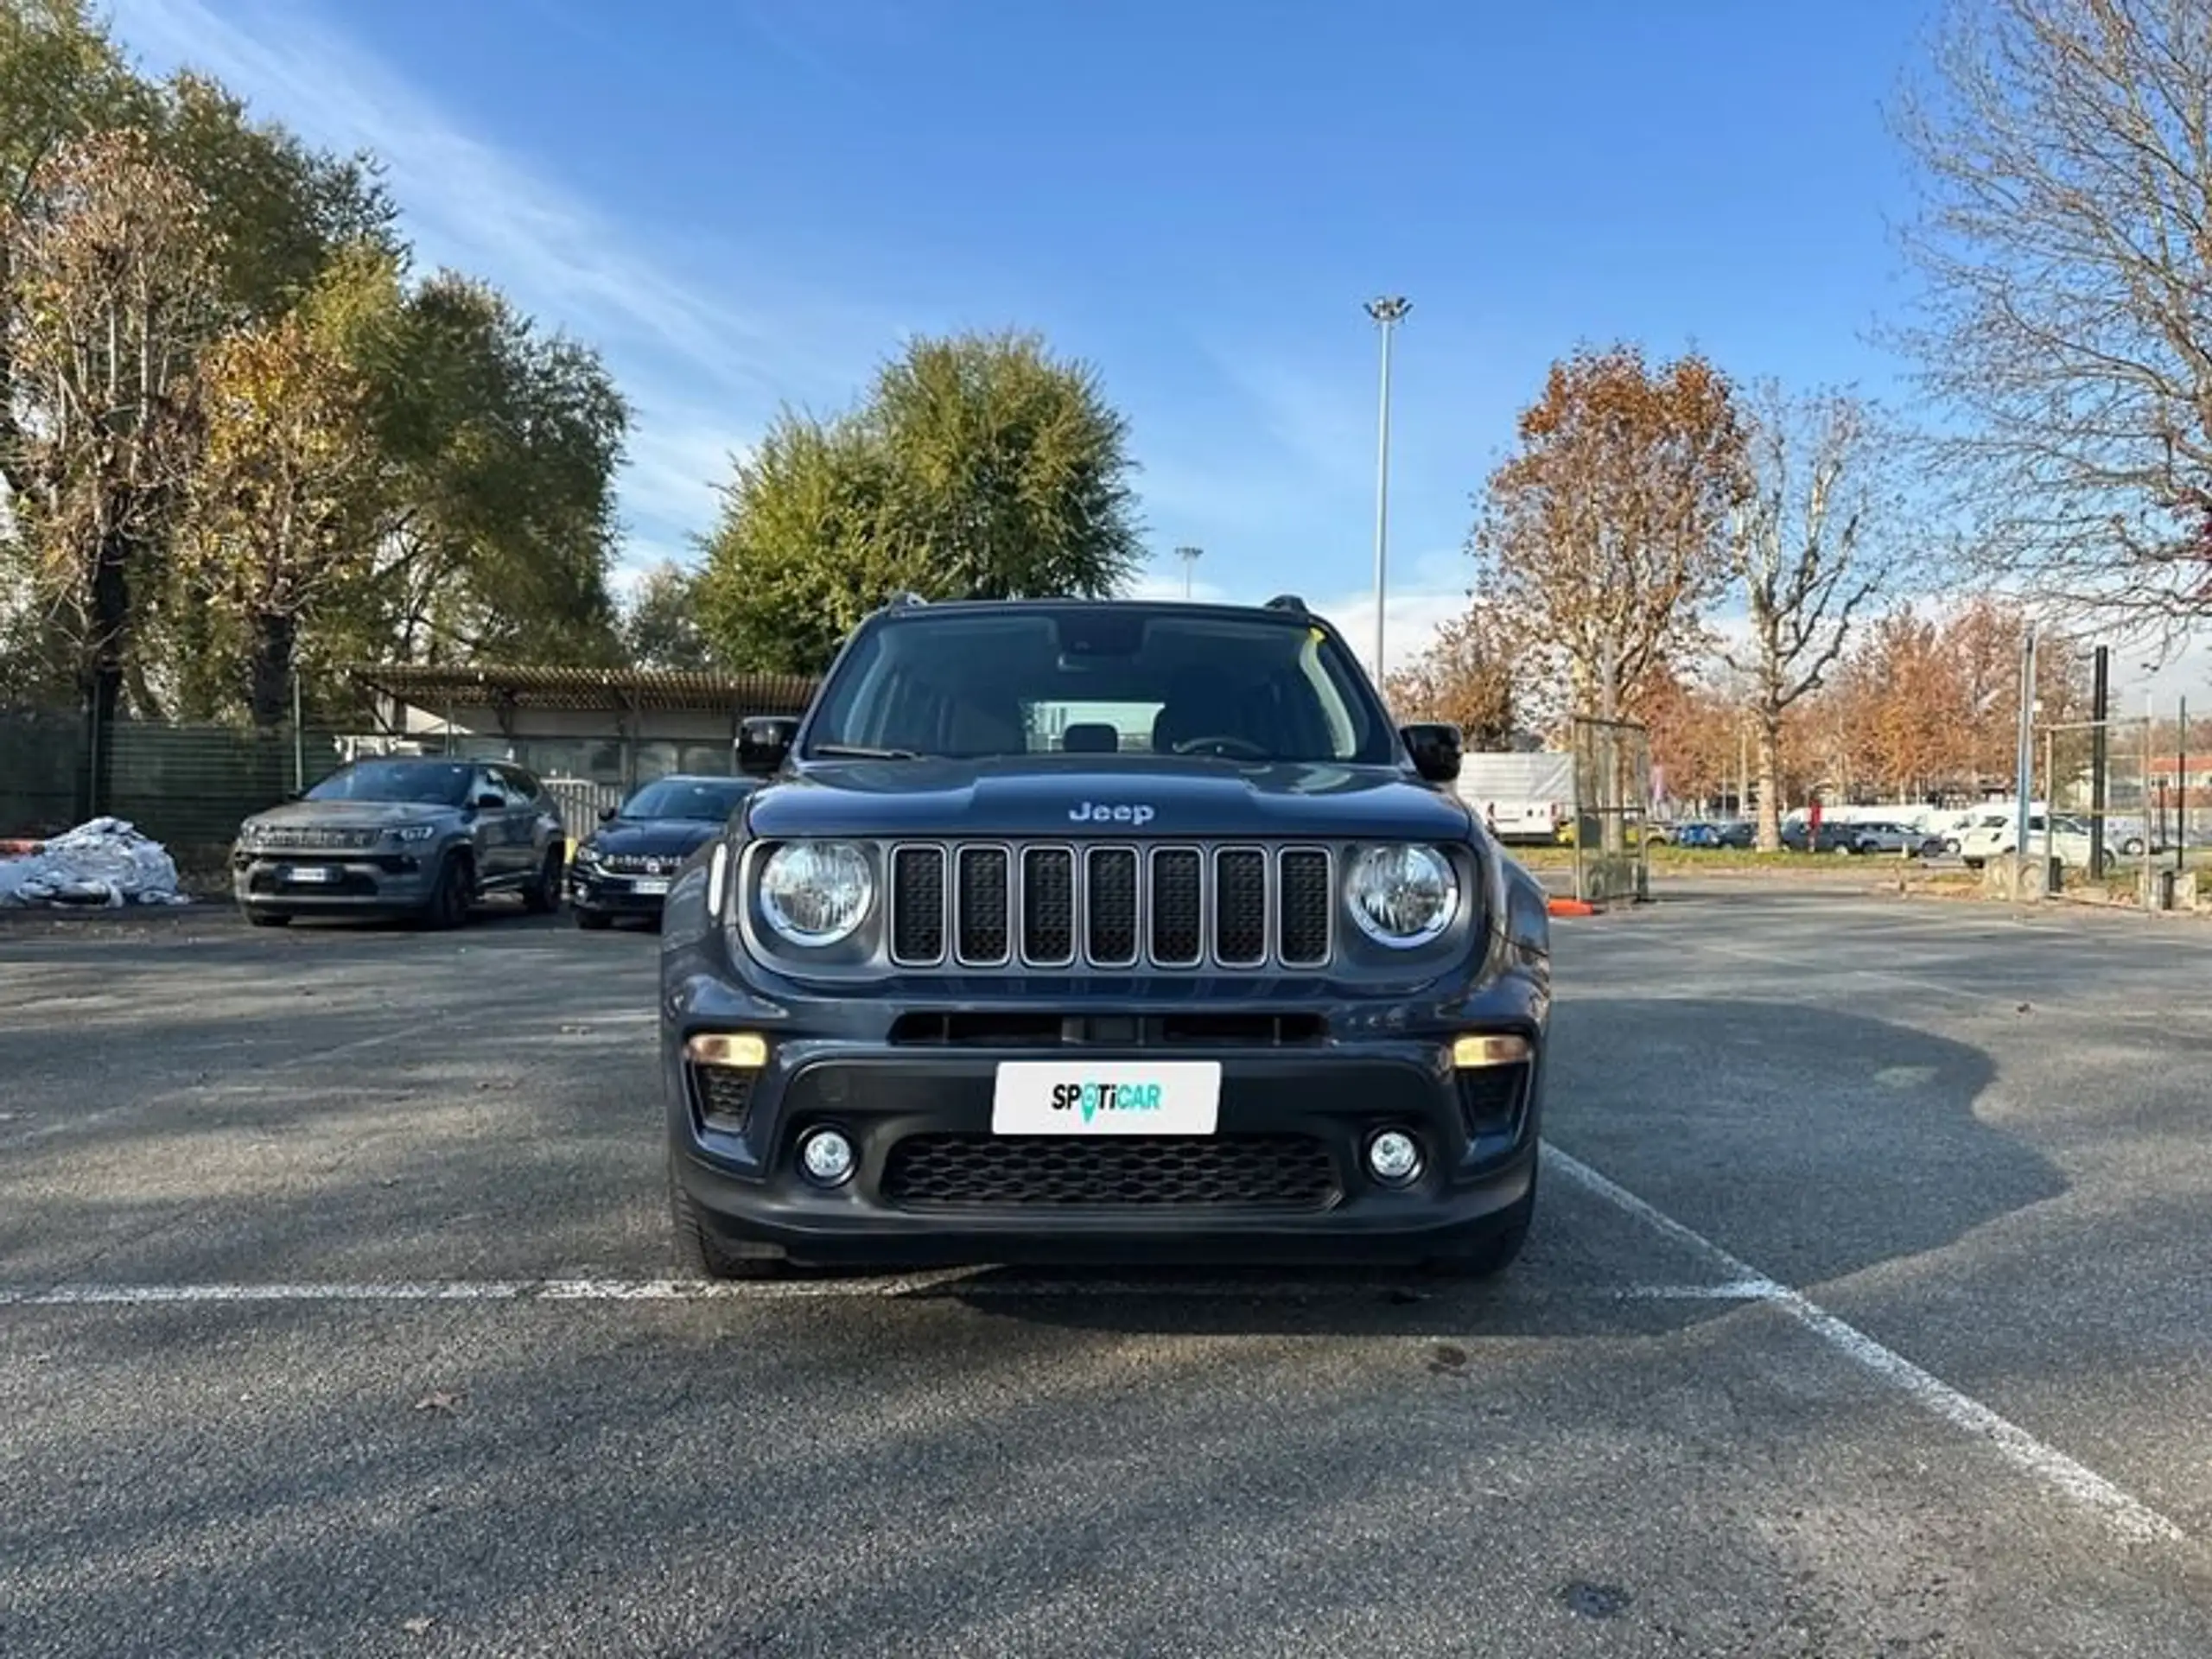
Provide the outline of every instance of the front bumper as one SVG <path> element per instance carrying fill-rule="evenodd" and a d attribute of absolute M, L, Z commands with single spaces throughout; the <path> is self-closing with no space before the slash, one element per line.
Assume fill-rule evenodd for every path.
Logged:
<path fill-rule="evenodd" d="M 1269 1005 L 1284 1041 L 1158 1040 L 1173 1024 L 1157 1004 L 1053 1007 L 1077 1032 L 1138 1029 L 1140 1040 L 1007 1045 L 900 1039 L 913 1026 L 912 1004 L 763 1005 L 715 981 L 672 999 L 664 1023 L 664 1070 L 674 1174 L 704 1224 L 727 1241 L 776 1246 L 795 1260 L 834 1264 L 1396 1261 L 1460 1252 L 1511 1224 L 1534 1179 L 1542 1095 L 1545 992 L 1532 982 L 1508 978 L 1470 1006 L 1425 1004 L 1418 1024 L 1362 1004 Z M 993 1136 L 994 1084 L 1001 1062 L 1044 1058 L 1089 1069 L 1172 1059 L 1220 1063 L 1218 1123 L 1209 1136 Z M 742 1030 L 767 1035 L 766 1065 L 736 1075 L 686 1060 L 690 1036 Z M 825 1190 L 798 1167 L 800 1138 L 820 1126 L 839 1128 L 858 1152 L 851 1179 Z M 1368 1141 L 1386 1128 L 1411 1134 L 1423 1150 L 1422 1170 L 1408 1185 L 1385 1185 L 1366 1169 Z M 1452 1040 L 1482 1032 L 1522 1038 L 1530 1058 L 1510 1066 L 1454 1069 Z"/>
<path fill-rule="evenodd" d="M 570 907 L 588 913 L 624 917 L 656 918 L 662 913 L 671 876 L 648 877 L 613 874 L 589 867 L 569 864 L 566 884 Z"/>
<path fill-rule="evenodd" d="M 429 902 L 436 880 L 435 860 L 411 852 L 238 852 L 232 855 L 232 891 L 236 901 L 244 908 L 293 912 L 371 912 L 412 911 Z"/>

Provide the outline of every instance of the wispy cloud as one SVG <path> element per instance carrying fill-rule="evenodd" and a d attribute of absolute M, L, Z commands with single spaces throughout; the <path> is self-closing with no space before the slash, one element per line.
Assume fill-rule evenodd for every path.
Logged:
<path fill-rule="evenodd" d="M 424 266 L 451 265 L 493 280 L 544 326 L 576 334 L 600 347 L 636 410 L 623 505 L 646 537 L 669 541 L 704 526 L 714 508 L 713 481 L 727 475 L 727 454 L 758 432 L 781 402 L 844 401 L 861 363 L 852 342 L 893 338 L 898 331 L 889 316 L 707 264 L 709 256 L 615 219 L 470 131 L 361 47 L 296 4 L 251 3 L 218 13 L 200 0 L 112 0 L 118 35 L 158 71 L 188 65 L 216 74 L 263 115 L 276 118 L 320 145 L 376 153 L 404 214 L 404 229 Z M 738 290 L 762 296 L 757 307 L 738 307 L 723 296 Z"/>
<path fill-rule="evenodd" d="M 1371 487 L 1375 454 L 1375 410 L 1368 384 L 1320 377 L 1306 367 L 1262 353 L 1215 346 L 1207 353 L 1224 378 L 1238 391 L 1253 412 L 1255 424 L 1313 481 L 1340 488 Z"/>

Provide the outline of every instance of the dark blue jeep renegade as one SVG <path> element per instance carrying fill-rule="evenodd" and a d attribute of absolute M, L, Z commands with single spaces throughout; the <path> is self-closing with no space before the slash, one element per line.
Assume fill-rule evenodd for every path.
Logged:
<path fill-rule="evenodd" d="M 696 1275 L 760 1274 L 788 1262 L 861 1267 L 963 1262 L 1424 1262 L 1491 1273 L 1516 1255 L 1533 1216 L 1550 980 L 1546 897 L 1453 795 L 1459 734 L 1448 725 L 1398 728 L 1338 633 L 1292 598 L 1261 608 L 1123 601 L 898 602 L 870 617 L 844 645 L 804 721 L 746 721 L 741 761 L 766 779 L 680 873 L 665 905 L 661 1014 L 673 1220 L 680 1263 Z"/>

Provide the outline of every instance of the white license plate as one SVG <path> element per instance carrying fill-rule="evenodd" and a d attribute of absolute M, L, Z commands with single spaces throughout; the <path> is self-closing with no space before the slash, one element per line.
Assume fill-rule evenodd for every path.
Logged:
<path fill-rule="evenodd" d="M 1217 1127 L 1221 1070 L 1219 1062 L 1116 1061 L 1087 1065 L 1053 1061 L 1001 1062 L 995 1076 L 992 1133 L 1005 1135 L 1211 1135 Z"/>
<path fill-rule="evenodd" d="M 670 890 L 671 881 L 664 878 L 637 879 L 632 884 L 632 891 L 638 894 L 649 896 L 665 895 Z"/>
<path fill-rule="evenodd" d="M 328 866 L 290 867 L 283 873 L 283 879 L 289 882 L 310 884 L 326 883 L 336 880 L 340 873 Z"/>

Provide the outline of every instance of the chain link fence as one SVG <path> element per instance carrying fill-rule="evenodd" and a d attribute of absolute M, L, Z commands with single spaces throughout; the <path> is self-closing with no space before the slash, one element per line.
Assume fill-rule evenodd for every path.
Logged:
<path fill-rule="evenodd" d="M 1575 778 L 1575 897 L 1590 904 L 1649 897 L 1649 863 L 1644 821 L 1652 791 L 1648 728 L 1638 722 L 1577 716 L 1573 722 L 1572 742 Z"/>
<path fill-rule="evenodd" d="M 0 711 L 0 838 L 41 838 L 100 816 L 121 818 L 176 850 L 226 846 L 242 819 L 321 780 L 352 755 L 359 741 L 346 732 L 287 726 L 264 729 L 124 719 L 110 728 L 98 753 L 87 721 L 76 712 Z"/>

